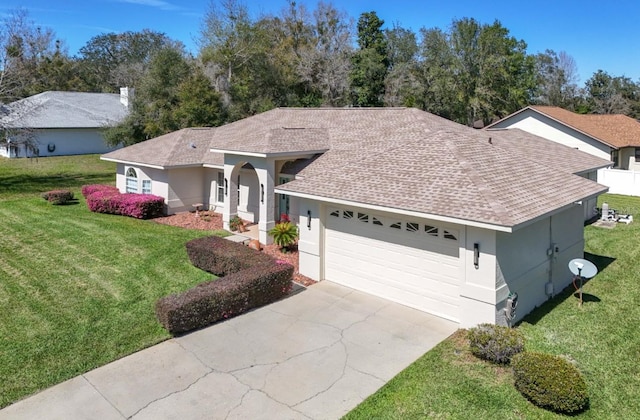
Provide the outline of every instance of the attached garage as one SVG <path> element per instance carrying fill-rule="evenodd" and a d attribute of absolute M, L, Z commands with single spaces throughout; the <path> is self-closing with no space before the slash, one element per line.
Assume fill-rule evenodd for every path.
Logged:
<path fill-rule="evenodd" d="M 451 227 L 419 220 L 405 220 L 399 217 L 374 213 L 360 208 L 328 208 L 326 216 L 324 274 L 325 279 L 455 321 L 459 321 L 460 290 L 463 267 L 460 260 L 461 232 Z"/>

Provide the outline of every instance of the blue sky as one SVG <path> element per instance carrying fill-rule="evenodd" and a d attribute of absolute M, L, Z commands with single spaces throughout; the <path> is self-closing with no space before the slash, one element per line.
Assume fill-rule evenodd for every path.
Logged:
<path fill-rule="evenodd" d="M 497 0 L 493 1 L 473 0 L 398 0 L 392 1 L 344 0 L 332 2 L 356 20 L 361 13 L 374 10 L 389 25 L 396 23 L 417 32 L 421 27 L 446 29 L 454 18 L 472 17 L 483 23 L 491 23 L 497 19 L 509 30 L 512 36 L 527 42 L 529 54 L 551 49 L 569 53 L 576 60 L 581 85 L 599 68 L 614 76 L 627 76 L 637 83 L 640 78 L 640 0 L 611 0 L 607 2 L 591 0 L 532 0 L 528 2 Z M 106 32 L 137 31 L 146 28 L 165 33 L 170 37 L 182 41 L 191 51 L 196 52 L 195 42 L 205 13 L 208 9 L 211 0 L 59 0 L 1 0 L 0 14 L 7 14 L 11 9 L 22 7 L 28 10 L 31 18 L 39 25 L 51 27 L 66 44 L 72 55 L 92 37 Z M 245 0 L 250 10 L 256 16 L 261 13 L 278 14 L 286 5 L 286 0 Z M 312 8 L 317 4 L 317 0 L 298 0 Z"/>

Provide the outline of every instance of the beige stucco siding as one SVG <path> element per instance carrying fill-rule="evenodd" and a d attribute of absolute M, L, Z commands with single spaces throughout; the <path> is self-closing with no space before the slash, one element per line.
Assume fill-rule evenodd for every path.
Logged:
<path fill-rule="evenodd" d="M 571 283 L 572 276 L 568 269 L 568 262 L 574 258 L 582 258 L 584 246 L 583 229 L 583 209 L 576 205 L 564 211 L 509 234 L 500 232 L 496 234 L 497 247 L 496 272 L 496 323 L 502 324 L 506 323 L 503 310 L 508 294 L 514 292 L 518 294 L 517 321 L 551 297 L 546 294 L 546 283 L 552 282 L 555 293 L 559 292 Z"/>
<path fill-rule="evenodd" d="M 198 203 L 204 204 L 204 173 L 205 169 L 201 167 L 195 168 L 181 168 L 168 170 L 168 187 L 167 202 L 169 214 L 184 211 L 189 211 L 193 210 L 193 204 Z"/>

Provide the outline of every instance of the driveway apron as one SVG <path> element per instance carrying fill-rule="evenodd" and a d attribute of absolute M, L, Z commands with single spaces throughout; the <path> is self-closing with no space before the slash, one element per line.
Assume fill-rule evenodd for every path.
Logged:
<path fill-rule="evenodd" d="M 0 419 L 209 419 L 336 419 L 345 414 L 419 357 L 457 329 L 458 324 L 329 282 L 323 281 L 283 300 L 226 321 L 183 336 L 174 338 L 79 376 L 0 410 Z"/>

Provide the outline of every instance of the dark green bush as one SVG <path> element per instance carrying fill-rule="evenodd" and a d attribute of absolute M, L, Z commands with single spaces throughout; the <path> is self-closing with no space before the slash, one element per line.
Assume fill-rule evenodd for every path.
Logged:
<path fill-rule="evenodd" d="M 63 205 L 74 199 L 74 193 L 68 190 L 52 190 L 41 194 L 41 197 L 46 200 L 50 203 L 56 205 Z"/>
<path fill-rule="evenodd" d="M 477 357 L 499 364 L 508 364 L 514 355 L 523 351 L 524 347 L 524 336 L 516 329 L 490 324 L 481 324 L 476 327 L 469 330 L 467 336 L 470 343 L 471 352 Z"/>
<path fill-rule="evenodd" d="M 252 266 L 273 261 L 273 258 L 267 255 L 217 236 L 210 236 L 192 240 L 186 243 L 187 253 L 191 262 L 194 266 L 217 276 L 223 276 L 246 269 Z"/>
<path fill-rule="evenodd" d="M 180 333 L 203 327 L 218 321 L 238 315 L 249 310 L 272 302 L 281 298 L 289 293 L 292 286 L 293 266 L 245 246 L 219 237 L 206 237 L 189 241 L 186 245 L 189 257 L 194 266 L 222 277 L 215 280 L 203 283 L 183 293 L 162 297 L 156 304 L 156 316 L 160 323 L 172 334 Z"/>
<path fill-rule="evenodd" d="M 524 352 L 513 357 L 511 364 L 513 368 L 516 389 L 527 399 L 539 407 L 560 413 L 572 414 L 588 409 L 589 399 L 586 383 L 580 371 L 568 361 L 560 357 L 542 353 L 530 352 Z"/>
<path fill-rule="evenodd" d="M 253 308 L 262 306 L 277 300 L 289 293 L 292 285 L 293 267 L 289 264 L 272 261 L 237 272 L 215 280 L 203 283 L 183 293 L 168 296 L 160 299 L 156 304 L 156 315 L 160 323 L 172 334 L 181 333 L 206 326 L 219 321 L 239 315 Z"/>

